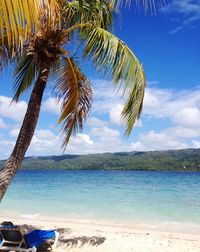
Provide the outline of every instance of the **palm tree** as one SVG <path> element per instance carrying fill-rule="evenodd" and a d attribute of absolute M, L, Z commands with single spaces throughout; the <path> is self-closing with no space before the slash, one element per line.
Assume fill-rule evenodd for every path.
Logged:
<path fill-rule="evenodd" d="M 58 10 L 59 6 L 57 0 L 43 0 L 45 1 L 37 0 L 0 0 L 0 11 L 1 15 L 0 24 L 0 36 L 2 41 L 1 45 L 4 45 L 5 36 L 7 38 L 6 42 L 8 46 L 12 51 L 13 54 L 15 50 L 18 50 L 23 47 L 24 42 L 27 38 L 31 32 L 37 30 L 38 26 L 38 19 L 40 18 L 42 9 L 46 6 L 47 10 L 51 8 L 52 9 Z"/>
<path fill-rule="evenodd" d="M 40 15 L 37 26 L 29 30 L 28 36 L 19 43 L 20 38 L 16 36 L 16 41 L 13 38 L 13 43 L 6 39 L 8 46 L 2 42 L 2 55 L 7 55 L 11 54 L 11 50 L 10 43 L 14 48 L 18 40 L 18 47 L 21 48 L 15 56 L 16 70 L 15 68 L 14 100 L 18 101 L 20 95 L 28 89 L 33 87 L 29 103 L 15 146 L 10 156 L 0 171 L 0 202 L 19 167 L 31 142 L 38 120 L 43 94 L 50 74 L 57 78 L 54 86 L 55 96 L 62 102 L 61 111 L 61 115 L 57 123 L 63 123 L 63 131 L 64 137 L 63 148 L 65 148 L 72 134 L 76 134 L 83 127 L 83 123 L 87 118 L 90 111 L 92 100 L 92 89 L 91 84 L 78 65 L 74 56 L 70 54 L 73 43 L 75 43 L 78 52 L 81 52 L 82 58 L 88 58 L 92 61 L 95 68 L 111 78 L 116 86 L 123 89 L 123 93 L 127 100 L 123 109 L 122 114 L 126 127 L 126 134 L 130 134 L 134 124 L 141 114 L 146 82 L 142 66 L 134 54 L 125 43 L 110 32 L 112 25 L 113 15 L 120 13 L 117 8 L 122 1 L 109 0 L 75 0 L 71 1 L 59 0 L 59 11 L 56 5 L 52 8 L 43 8 L 43 12 L 40 11 Z M 152 3 L 154 0 L 144 0 L 143 4 Z M 46 1 L 48 6 L 50 1 Z"/>

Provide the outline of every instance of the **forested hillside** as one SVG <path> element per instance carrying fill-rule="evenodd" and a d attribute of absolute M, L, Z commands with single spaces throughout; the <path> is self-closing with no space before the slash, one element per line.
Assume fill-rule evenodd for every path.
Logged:
<path fill-rule="evenodd" d="M 109 153 L 101 154 L 79 155 L 70 155 L 54 156 L 32 157 L 26 157 L 23 163 L 22 169 L 87 169 L 124 170 L 165 170 L 188 171 L 200 171 L 200 149 L 186 149 L 184 150 L 156 151 L 146 152 L 133 152 Z"/>

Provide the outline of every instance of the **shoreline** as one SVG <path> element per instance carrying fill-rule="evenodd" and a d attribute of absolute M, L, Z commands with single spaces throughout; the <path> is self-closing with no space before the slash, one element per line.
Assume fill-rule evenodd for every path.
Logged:
<path fill-rule="evenodd" d="M 90 228 L 95 227 L 111 228 L 115 229 L 126 230 L 135 230 L 138 232 L 143 232 L 168 233 L 195 235 L 200 235 L 200 224 L 190 222 L 168 221 L 146 221 L 130 220 L 130 222 L 119 220 L 96 219 L 90 219 L 82 218 L 81 216 L 59 217 L 47 215 L 33 214 L 24 214 L 20 215 L 16 214 L 15 216 L 11 215 L 2 215 L 0 212 L 0 223 L 4 221 L 12 221 L 15 223 L 27 223 L 29 224 L 33 223 L 37 225 L 44 225 L 53 223 L 53 225 L 59 224 L 57 225 L 67 224 L 73 226 L 89 226 Z"/>
<path fill-rule="evenodd" d="M 139 252 L 145 252 L 149 251 L 158 252 L 177 252 L 200 251 L 200 233 L 195 234 L 187 233 L 168 232 L 159 230 L 137 229 L 126 227 L 113 226 L 97 223 L 87 223 L 78 221 L 74 222 L 69 220 L 58 220 L 24 219 L 23 218 L 17 219 L 11 218 L 7 219 L 0 217 L 0 221 L 8 220 L 13 222 L 15 224 L 33 228 L 48 229 L 56 229 L 60 234 L 60 240 L 59 245 L 55 252 L 71 251 L 76 252 L 80 251 L 85 252 L 126 252 L 132 251 Z"/>

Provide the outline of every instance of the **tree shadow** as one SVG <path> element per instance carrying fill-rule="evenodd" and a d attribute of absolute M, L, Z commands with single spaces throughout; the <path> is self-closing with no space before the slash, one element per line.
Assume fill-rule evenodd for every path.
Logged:
<path fill-rule="evenodd" d="M 66 235 L 68 235 L 72 233 L 72 230 L 69 228 L 57 228 L 56 230 L 59 234 L 60 239 L 64 239 Z"/>
<path fill-rule="evenodd" d="M 36 229 L 38 229 L 38 228 L 32 225 L 24 224 L 23 224 L 19 226 L 22 231 L 24 231 L 24 233 L 26 233 L 32 231 Z"/>
<path fill-rule="evenodd" d="M 105 242 L 106 238 L 105 237 L 91 236 L 93 237 L 81 236 L 79 237 L 77 237 L 65 239 L 64 238 L 59 240 L 60 242 L 60 244 L 65 245 L 67 247 L 83 247 L 85 245 L 96 246 L 96 247 L 103 244 Z"/>
<path fill-rule="evenodd" d="M 83 236 L 66 238 L 66 236 L 70 235 L 72 232 L 73 231 L 69 228 L 56 228 L 58 229 L 54 229 L 59 233 L 59 237 L 58 246 L 60 246 L 69 248 L 80 247 L 78 248 L 85 246 L 83 245 L 88 245 L 96 247 L 101 245 L 105 242 L 106 238 L 105 237 L 97 236 L 93 236 L 87 237 L 89 236 Z M 38 226 L 34 226 L 29 224 L 23 224 L 19 226 L 21 231 L 23 235 L 33 230 L 42 228 Z M 38 252 L 39 251 L 43 252 L 48 250 L 50 248 L 45 248 L 45 246 L 40 247 L 42 248 L 38 248 Z"/>

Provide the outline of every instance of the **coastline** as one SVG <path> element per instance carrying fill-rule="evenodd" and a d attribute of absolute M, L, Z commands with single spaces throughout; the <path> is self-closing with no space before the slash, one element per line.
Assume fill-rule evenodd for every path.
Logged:
<path fill-rule="evenodd" d="M 31 171 L 18 173 L 5 198 L 0 207 L 0 222 L 5 221 L 11 221 L 15 224 L 28 229 L 56 229 L 60 234 L 60 243 L 57 252 L 73 251 L 76 252 L 127 252 L 131 251 L 142 252 L 186 252 L 191 251 L 200 252 L 200 226 L 199 195 L 198 186 L 200 181 L 200 177 L 196 174 L 178 173 L 174 177 L 174 173 L 151 173 L 141 172 L 137 173 L 127 172 L 108 172 L 100 171 L 86 172 L 78 171 L 58 172 L 42 171 L 32 172 Z"/>
<path fill-rule="evenodd" d="M 153 230 L 145 228 L 137 229 L 126 226 L 122 227 L 123 226 L 112 225 L 104 223 L 90 221 L 66 220 L 59 219 L 57 220 L 51 218 L 44 220 L 40 218 L 31 219 L 25 218 L 8 218 L 15 224 L 27 227 L 45 229 L 56 229 L 60 234 L 60 241 L 58 247 L 55 252 L 71 251 L 76 252 L 80 251 L 87 252 L 94 252 L 98 251 L 105 252 L 127 252 L 131 251 L 140 252 L 144 252 L 151 251 L 156 252 L 160 251 L 165 252 L 169 251 L 172 252 L 177 252 L 200 251 L 200 232 L 196 233 L 186 233 L 189 231 L 183 229 L 182 232 L 174 232 L 159 230 Z M 0 221 L 9 220 L 6 218 L 0 217 Z"/>

